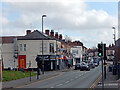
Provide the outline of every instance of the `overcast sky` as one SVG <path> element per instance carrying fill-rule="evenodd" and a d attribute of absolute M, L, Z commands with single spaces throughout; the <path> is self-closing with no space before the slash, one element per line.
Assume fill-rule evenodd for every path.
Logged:
<path fill-rule="evenodd" d="M 12 1 L 14 2 L 8 2 L 11 0 L 5 0 L 5 2 L 2 2 L 2 6 L 0 10 L 2 10 L 2 16 L 0 16 L 0 20 L 2 20 L 2 35 L 5 36 L 14 36 L 12 35 L 19 36 L 25 35 L 25 33 L 27 29 L 31 29 L 32 31 L 37 29 L 37 30 L 41 31 L 41 18 L 43 14 L 46 14 L 47 16 L 48 17 L 44 18 L 44 29 L 49 29 L 49 30 L 53 29 L 56 33 L 57 32 L 64 35 L 63 36 L 67 35 L 68 36 L 73 40 L 80 40 L 85 46 L 89 48 L 90 47 L 97 46 L 98 42 L 104 41 L 102 42 L 109 44 L 113 43 L 113 32 L 112 27 L 115 26 L 117 31 L 118 19 L 118 2 L 104 2 L 108 0 L 103 0 L 103 2 L 97 2 L 94 0 L 92 2 L 88 2 L 84 0 L 51 0 L 53 1 L 49 0 L 40 1 L 34 0 L 31 2 L 15 2 L 15 0 Z"/>

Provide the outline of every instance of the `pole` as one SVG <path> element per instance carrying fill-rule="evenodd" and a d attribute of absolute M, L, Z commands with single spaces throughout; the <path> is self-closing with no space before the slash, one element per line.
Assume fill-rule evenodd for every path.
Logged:
<path fill-rule="evenodd" d="M 104 88 L 104 79 L 103 68 L 104 70 L 103 65 L 103 59 L 102 61 L 102 88 Z"/>
<path fill-rule="evenodd" d="M 31 80 L 31 61 L 29 61 L 29 65 L 30 75 L 30 82 Z"/>
<path fill-rule="evenodd" d="M 106 44 L 103 44 L 103 53 L 104 65 L 104 79 L 106 79 L 106 67 L 105 63 L 106 55 L 106 51 L 105 47 L 106 49 Z"/>
<path fill-rule="evenodd" d="M 57 71 L 57 51 L 58 53 L 57 49 L 58 51 L 57 44 L 57 38 L 56 40 L 56 59 L 55 68 Z"/>
<path fill-rule="evenodd" d="M 115 50 L 116 45 L 115 40 L 116 42 L 116 36 L 115 27 L 111 27 L 114 29 L 114 35 L 113 33 L 114 39 L 113 37 L 114 41 L 114 45 L 115 43 L 114 50 Z M 114 56 L 113 65 L 115 65 L 115 53 L 117 52 L 114 52 Z"/>
<path fill-rule="evenodd" d="M 14 72 L 15 70 L 15 56 L 14 58 Z"/>
<path fill-rule="evenodd" d="M 104 74 L 103 61 L 103 57 L 101 57 L 102 59 L 102 89 L 104 89 Z M 103 47 L 103 43 L 101 41 L 102 48 L 102 52 L 104 48 Z M 104 57 L 104 52 L 103 55 Z"/>
<path fill-rule="evenodd" d="M 42 39 L 42 74 L 44 74 L 44 64 L 43 51 L 43 37 Z M 43 33 L 43 15 L 42 17 L 42 35 Z"/>

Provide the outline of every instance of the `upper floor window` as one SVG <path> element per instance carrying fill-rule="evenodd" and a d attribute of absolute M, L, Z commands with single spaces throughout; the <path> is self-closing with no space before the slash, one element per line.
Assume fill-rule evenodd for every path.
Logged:
<path fill-rule="evenodd" d="M 47 46 L 44 42 L 43 47 L 43 52 L 47 52 Z M 42 52 L 42 44 L 40 44 L 40 52 Z"/>
<path fill-rule="evenodd" d="M 22 44 L 20 44 L 20 51 L 22 51 Z"/>
<path fill-rule="evenodd" d="M 26 44 L 24 44 L 24 51 L 26 51 Z"/>
<path fill-rule="evenodd" d="M 54 53 L 54 43 L 50 43 L 50 53 Z"/>

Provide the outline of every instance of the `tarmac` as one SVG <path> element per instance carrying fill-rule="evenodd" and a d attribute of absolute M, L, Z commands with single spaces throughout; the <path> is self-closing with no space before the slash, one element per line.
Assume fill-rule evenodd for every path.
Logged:
<path fill-rule="evenodd" d="M 2 82 L 2 88 L 8 89 L 17 88 L 22 88 L 20 87 L 31 83 L 32 83 L 43 80 L 48 79 L 52 77 L 54 77 L 58 76 L 63 72 L 65 72 L 74 69 L 72 68 L 70 69 L 68 70 L 68 69 L 53 71 L 46 71 L 43 75 L 42 73 L 39 77 L 39 79 L 37 79 L 37 76 L 35 76 L 31 77 L 31 81 L 30 82 L 30 77 L 20 79 L 7 82 Z M 113 89 L 111 90 L 120 90 L 120 78 L 119 80 L 115 79 L 117 78 L 117 75 L 113 75 L 113 74 L 112 70 L 110 73 L 108 68 L 107 70 L 106 79 L 104 79 L 104 88 L 109 90 Z M 102 79 L 100 79 L 100 80 L 94 88 L 95 90 L 98 89 L 102 88 Z"/>

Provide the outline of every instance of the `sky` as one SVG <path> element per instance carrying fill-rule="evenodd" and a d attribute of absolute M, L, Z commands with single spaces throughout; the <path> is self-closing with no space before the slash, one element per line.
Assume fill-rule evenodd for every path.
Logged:
<path fill-rule="evenodd" d="M 52 29 L 65 37 L 66 35 L 72 39 L 72 41 L 77 40 L 82 41 L 84 45 L 88 48 L 96 47 L 98 43 L 102 42 L 107 44 L 108 45 L 113 43 L 113 33 L 112 26 L 116 27 L 116 31 L 117 33 L 118 19 L 118 4 L 117 0 L 109 0 L 109 2 L 106 0 L 102 0 L 102 2 L 98 0 L 91 0 L 91 3 L 86 0 L 39 0 L 40 1 L 34 0 L 23 2 L 25 1 L 21 0 L 21 2 L 17 2 L 16 0 L 11 1 L 9 0 L 4 0 L 1 5 L 0 10 L 2 13 L 2 15 L 0 15 L 0 20 L 2 20 L 2 27 L 0 31 L 2 31 L 2 36 L 20 36 L 25 35 L 26 30 L 29 29 L 33 31 L 37 29 L 37 30 L 41 31 L 42 14 L 46 14 L 48 16 L 44 18 L 44 29 L 48 29 L 50 30 Z"/>

